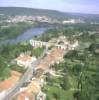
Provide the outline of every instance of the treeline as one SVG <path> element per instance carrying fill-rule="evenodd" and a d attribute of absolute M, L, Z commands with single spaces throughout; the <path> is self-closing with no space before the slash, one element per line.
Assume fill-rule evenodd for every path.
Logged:
<path fill-rule="evenodd" d="M 72 40 L 74 38 L 79 40 L 80 41 L 84 41 L 82 42 L 87 41 L 91 40 L 90 41 L 90 43 L 93 39 L 94 41 L 96 37 L 99 37 L 98 31 L 99 33 L 98 29 L 99 25 L 85 24 L 76 24 L 74 25 L 67 25 L 62 27 L 58 27 L 49 29 L 46 31 L 44 31 L 46 32 L 37 38 L 38 39 L 44 41 L 48 41 L 52 38 L 57 38 L 59 36 L 63 35 L 67 37 Z"/>
<path fill-rule="evenodd" d="M 56 19 L 79 19 L 83 20 L 87 22 L 91 22 L 91 21 L 95 22 L 99 22 L 99 16 L 98 18 L 99 15 L 97 14 L 88 14 L 74 13 L 69 13 L 61 12 L 53 10 L 39 9 L 28 8 L 20 7 L 0 7 L 0 13 L 5 15 L 12 16 L 20 15 L 21 16 L 46 16 Z"/>
<path fill-rule="evenodd" d="M 10 39 L 15 38 L 19 35 L 26 31 L 28 29 L 32 27 L 33 26 L 27 23 L 23 23 L 25 22 L 21 23 L 17 23 L 16 25 L 10 25 L 6 26 L 5 24 L 5 27 L 2 27 L 1 25 L 0 30 L 0 40 Z"/>

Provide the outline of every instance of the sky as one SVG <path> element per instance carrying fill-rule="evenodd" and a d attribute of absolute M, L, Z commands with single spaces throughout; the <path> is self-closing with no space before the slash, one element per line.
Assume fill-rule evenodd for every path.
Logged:
<path fill-rule="evenodd" d="M 99 0 L 0 0 L 0 7 L 5 7 L 5 6 L 9 7 L 9 6 L 13 7 L 11 6 L 15 7 L 13 6 L 18 7 L 25 7 L 34 8 L 47 9 L 56 10 L 64 12 L 71 12 L 84 13 L 99 14 Z"/>

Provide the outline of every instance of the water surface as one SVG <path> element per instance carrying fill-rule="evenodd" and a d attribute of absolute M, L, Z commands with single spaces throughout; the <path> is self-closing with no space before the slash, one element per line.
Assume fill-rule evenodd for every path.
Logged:
<path fill-rule="evenodd" d="M 32 28 L 26 31 L 14 39 L 9 40 L 11 39 L 7 40 L 0 41 L 0 45 L 5 44 L 15 44 L 20 42 L 24 42 L 29 40 L 33 38 L 33 36 L 37 35 L 36 36 L 43 34 L 47 28 L 43 28 L 35 27 L 37 28 Z"/>

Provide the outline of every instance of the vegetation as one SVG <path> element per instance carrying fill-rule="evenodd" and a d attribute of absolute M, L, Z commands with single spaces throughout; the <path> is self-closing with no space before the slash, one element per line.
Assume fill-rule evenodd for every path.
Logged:
<path fill-rule="evenodd" d="M 62 32 L 57 29 L 50 29 L 46 31 L 45 32 L 45 33 L 41 35 L 38 39 L 42 40 L 43 41 L 48 41 L 52 38 L 57 38 L 60 34 L 60 32 Z"/>
<path fill-rule="evenodd" d="M 31 25 L 27 23 L 23 23 L 25 22 L 21 23 L 18 23 L 14 25 L 10 25 L 6 26 L 4 23 L 5 27 L 2 27 L 3 25 L 0 27 L 0 40 L 3 40 L 15 38 L 19 35 L 26 31 L 27 29 L 31 28 L 32 25 Z"/>
<path fill-rule="evenodd" d="M 3 57 L 0 56 L 0 81 L 6 79 L 8 76 L 9 78 L 10 73 L 9 66 Z"/>
<path fill-rule="evenodd" d="M 47 94 L 47 96 L 46 100 L 54 100 L 52 99 L 59 100 L 99 100 L 99 72 L 99 38 L 98 29 L 99 25 L 82 24 L 79 24 L 75 25 L 65 25 L 67 26 L 60 29 L 50 29 L 44 33 L 41 37 L 36 37 L 39 39 L 45 41 L 49 41 L 50 39 L 55 37 L 56 38 L 61 35 L 65 35 L 69 39 L 72 41 L 73 39 L 77 39 L 79 41 L 79 45 L 80 44 L 78 49 L 69 51 L 64 57 L 64 62 L 51 66 L 52 69 L 60 73 L 61 77 L 54 77 L 49 75 L 46 75 L 46 80 L 47 84 L 43 87 L 43 91 Z M 0 72 L 1 70 L 0 76 L 0 80 L 2 80 L 6 78 L 10 75 L 10 70 L 15 70 L 21 72 L 22 74 L 25 70 L 20 67 L 15 65 L 15 66 L 10 65 L 11 60 L 12 60 L 20 55 L 19 54 L 23 52 L 24 53 L 29 54 L 33 56 L 39 57 L 44 48 L 34 48 L 27 43 L 25 44 L 20 44 L 14 45 L 2 46 L 2 48 L 0 48 Z"/>
<path fill-rule="evenodd" d="M 56 64 L 50 67 L 54 70 L 56 70 L 56 72 L 60 72 L 62 76 L 63 77 L 55 77 L 48 75 L 47 75 L 46 79 L 47 83 L 44 87 L 43 90 L 47 95 L 47 99 L 45 100 L 53 100 L 51 99 L 60 100 L 98 100 L 99 98 L 99 86 L 98 88 L 99 80 L 99 73 L 98 75 L 99 69 L 99 48 L 99 35 L 96 30 L 98 28 L 96 28 L 97 26 L 90 29 L 91 28 L 87 29 L 85 27 L 85 32 L 83 31 L 83 34 L 80 34 L 82 31 L 77 29 L 78 28 L 81 27 L 82 30 L 82 27 L 80 26 L 76 26 L 77 28 L 73 27 L 75 29 L 68 30 L 67 28 L 63 30 L 64 35 L 70 38 L 70 37 L 73 38 L 78 39 L 80 44 L 78 49 L 69 51 L 64 57 L 64 62 L 60 63 L 61 64 Z M 74 34 L 76 31 L 77 33 L 74 37 Z M 68 34 L 71 32 L 73 34 Z"/>
<path fill-rule="evenodd" d="M 65 58 L 65 62 L 64 63 L 56 64 L 53 66 L 51 67 L 58 70 L 57 71 L 61 70 L 62 72 L 60 73 L 64 73 L 63 77 L 57 79 L 57 77 L 50 79 L 49 75 L 47 81 L 48 82 L 47 86 L 44 86 L 44 90 L 47 94 L 47 98 L 53 99 L 53 97 L 50 96 L 54 94 L 55 93 L 58 97 L 62 97 L 58 100 L 71 100 L 77 99 L 75 100 L 98 100 L 99 96 L 99 90 L 98 86 L 99 82 L 99 73 L 98 75 L 99 67 L 98 69 L 99 64 L 98 59 L 99 61 L 99 50 L 98 53 L 94 52 L 97 51 L 95 48 L 95 51 L 89 51 L 90 47 L 86 50 L 85 48 L 84 51 L 79 50 L 75 51 L 75 50 L 68 53 L 64 58 Z M 64 91 L 64 93 L 61 92 Z M 58 85 L 53 85 L 56 84 Z M 57 98 L 55 98 L 57 100 Z"/>
<path fill-rule="evenodd" d="M 57 19 L 75 19 L 73 18 L 77 19 L 81 19 L 86 21 L 87 22 L 93 21 L 94 22 L 99 22 L 99 18 L 97 13 L 96 15 L 94 14 L 95 15 L 91 14 L 86 14 L 72 13 L 65 13 L 53 10 L 48 10 L 36 9 L 30 8 L 16 7 L 0 7 L 0 12 L 1 14 L 13 16 L 17 15 L 21 15 L 25 16 L 23 15 L 27 16 L 25 15 L 30 16 L 46 16 L 51 17 Z"/>
<path fill-rule="evenodd" d="M 31 55 L 36 56 L 38 58 L 41 54 L 43 52 L 44 48 L 32 48 L 31 53 Z"/>
<path fill-rule="evenodd" d="M 23 73 L 27 70 L 23 67 L 21 67 L 17 65 L 11 65 L 10 68 L 10 70 L 19 71 L 17 72 Z"/>
<path fill-rule="evenodd" d="M 44 48 L 34 48 L 30 45 L 29 44 L 28 42 L 27 44 L 23 45 L 25 44 L 19 44 L 6 46 L 2 46 L 2 48 L 0 48 L 0 72 L 1 70 L 0 75 L 0 80 L 7 79 L 5 78 L 9 77 L 11 69 L 12 70 L 13 70 L 23 73 L 27 70 L 25 69 L 24 68 L 17 65 L 12 65 L 11 63 L 14 59 L 20 55 L 20 53 L 25 53 L 32 56 L 37 56 L 35 57 L 41 56 L 39 55 L 43 52 Z"/>
<path fill-rule="evenodd" d="M 70 25 L 66 25 L 62 27 L 58 27 L 51 29 L 46 30 L 48 31 L 44 31 L 46 32 L 39 37 L 36 38 L 43 41 L 48 41 L 52 38 L 57 38 L 59 36 L 63 35 L 67 37 L 68 39 L 72 41 L 74 39 L 76 39 L 80 41 L 81 42 L 87 42 L 85 44 L 89 43 L 90 45 L 91 42 L 95 42 L 95 40 L 99 42 L 99 39 L 95 37 L 99 37 L 98 30 L 99 25 L 90 24 L 86 23 L 88 24 L 84 23 L 86 24 L 78 24 Z"/>

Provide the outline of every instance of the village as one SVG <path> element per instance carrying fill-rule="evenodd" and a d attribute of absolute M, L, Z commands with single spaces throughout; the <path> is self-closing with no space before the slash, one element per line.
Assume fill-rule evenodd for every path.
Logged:
<path fill-rule="evenodd" d="M 46 93 L 42 92 L 42 88 L 46 83 L 44 79 L 45 79 L 45 74 L 48 73 L 58 76 L 54 73 L 55 72 L 51 70 L 50 66 L 55 64 L 56 62 L 57 64 L 65 60 L 63 59 L 64 55 L 65 54 L 70 50 L 73 50 L 78 47 L 78 41 L 76 40 L 72 43 L 64 36 L 60 36 L 58 39 L 54 38 L 47 42 L 34 40 L 29 40 L 30 44 L 33 48 L 44 47 L 46 48 L 46 51 L 41 59 L 37 65 L 33 69 L 33 63 L 37 62 L 39 59 L 38 60 L 35 56 L 31 56 L 23 53 L 20 53 L 19 57 L 15 58 L 14 61 L 16 64 L 22 67 L 29 68 L 34 71 L 32 72 L 34 73 L 28 73 L 28 75 L 32 75 L 32 79 L 31 77 L 27 82 L 23 82 L 22 86 L 20 88 L 15 94 L 15 95 L 10 98 L 12 100 L 36 100 L 34 99 L 41 100 L 45 100 L 46 98 Z M 11 76 L 7 79 L 1 82 L 0 83 L 0 97 L 3 99 L 0 99 L 0 100 L 4 100 L 5 96 L 8 95 L 9 91 L 12 88 L 16 86 L 15 84 L 21 80 L 22 76 L 23 75 L 19 73 L 14 71 L 11 71 Z"/>
<path fill-rule="evenodd" d="M 99 0 L 89 0 L 91 1 L 85 0 L 0 0 L 0 100 L 99 100 Z"/>
<path fill-rule="evenodd" d="M 5 22 L 12 23 L 25 22 L 32 23 L 36 22 L 40 22 L 52 24 L 58 23 L 56 24 L 71 24 L 82 23 L 86 23 L 80 19 L 68 19 L 60 20 L 46 16 L 8 16 L 8 17 L 5 21 Z"/>

